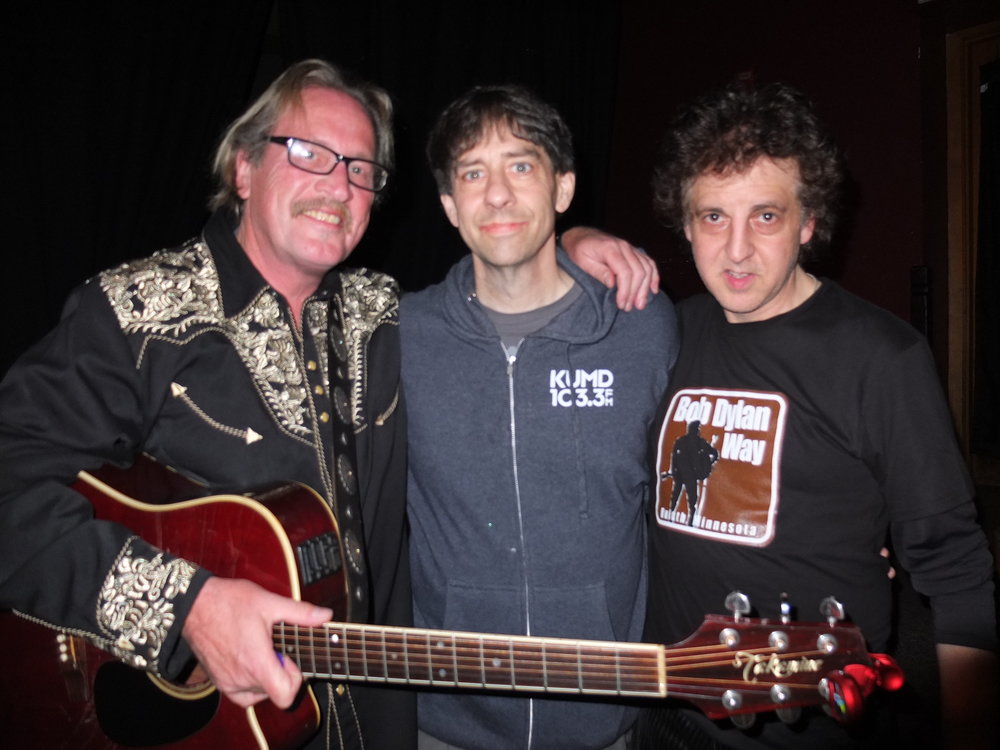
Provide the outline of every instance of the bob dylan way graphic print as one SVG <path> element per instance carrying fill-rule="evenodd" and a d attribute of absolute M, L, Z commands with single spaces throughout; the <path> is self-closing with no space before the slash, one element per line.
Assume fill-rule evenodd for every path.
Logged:
<path fill-rule="evenodd" d="M 657 451 L 657 497 L 655 515 L 660 527 L 731 543 L 764 546 L 772 541 L 780 494 L 780 459 L 788 401 L 780 394 L 752 391 L 716 389 L 682 389 L 674 395 L 662 424 Z"/>

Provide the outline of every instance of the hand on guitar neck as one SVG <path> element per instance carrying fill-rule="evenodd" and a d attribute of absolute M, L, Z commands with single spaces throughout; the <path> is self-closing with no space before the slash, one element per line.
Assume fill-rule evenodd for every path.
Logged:
<path fill-rule="evenodd" d="M 298 667 L 289 657 L 277 658 L 272 638 L 272 627 L 279 622 L 309 626 L 317 626 L 332 619 L 332 610 L 273 594 L 251 581 L 213 577 L 204 584 L 185 622 L 183 635 L 215 686 L 227 697 L 241 707 L 251 706 L 267 698 L 281 708 L 288 708 L 301 687 L 303 677 Z"/>

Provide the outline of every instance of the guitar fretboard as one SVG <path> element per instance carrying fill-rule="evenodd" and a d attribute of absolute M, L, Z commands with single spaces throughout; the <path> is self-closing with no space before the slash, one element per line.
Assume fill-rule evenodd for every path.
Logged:
<path fill-rule="evenodd" d="M 360 625 L 345 623 L 331 623 L 315 628 L 279 624 L 273 629 L 276 648 L 295 658 L 305 676 L 327 679 L 441 687 L 639 697 L 662 697 L 666 695 L 664 647 L 656 645 L 515 636 Z"/>

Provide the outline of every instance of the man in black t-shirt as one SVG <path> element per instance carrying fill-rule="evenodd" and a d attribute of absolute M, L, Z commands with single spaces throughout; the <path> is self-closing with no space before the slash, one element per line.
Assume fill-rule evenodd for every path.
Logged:
<path fill-rule="evenodd" d="M 671 644 L 685 637 L 735 589 L 749 595 L 756 616 L 778 618 L 784 592 L 804 620 L 814 620 L 819 599 L 835 594 L 876 652 L 885 648 L 892 629 L 891 591 L 880 549 L 888 538 L 917 590 L 931 599 L 939 664 L 946 745 L 993 747 L 989 724 L 994 720 L 996 627 L 992 562 L 985 538 L 976 521 L 971 486 L 926 343 L 910 326 L 802 268 L 809 253 L 829 240 L 842 170 L 838 152 L 804 95 L 782 84 L 753 90 L 737 84 L 686 107 L 669 132 L 654 187 L 656 206 L 690 241 L 695 264 L 709 293 L 679 305 L 682 346 L 665 401 L 656 453 L 658 486 L 650 518 L 651 579 L 645 639 Z M 773 717 L 761 717 L 748 732 L 682 708 L 647 712 L 642 739 L 648 747 L 851 747 L 884 741 L 885 723 L 877 711 L 871 724 L 848 730 L 817 714 L 785 727 Z M 710 482 L 701 488 L 697 517 L 689 518 L 675 506 L 683 477 L 671 469 L 672 448 L 697 421 L 701 437 L 718 447 Z"/>

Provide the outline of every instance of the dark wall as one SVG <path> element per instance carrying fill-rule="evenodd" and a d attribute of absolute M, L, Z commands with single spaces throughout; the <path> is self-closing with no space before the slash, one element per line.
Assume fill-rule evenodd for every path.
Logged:
<path fill-rule="evenodd" d="M 5 107 L 0 144 L 5 179 L 3 264 L 8 282 L 0 312 L 9 325 L 0 344 L 0 369 L 54 324 L 68 290 L 102 268 L 180 241 L 198 230 L 205 217 L 209 157 L 220 130 L 285 65 L 307 56 L 324 56 L 388 87 L 397 105 L 398 164 L 393 190 L 354 259 L 398 275 L 405 288 L 415 289 L 437 280 L 463 249 L 442 215 L 421 150 L 426 131 L 443 104 L 474 83 L 513 81 L 530 85 L 562 111 L 577 137 L 578 195 L 566 221 L 599 223 L 645 246 L 661 263 L 667 289 L 679 299 L 701 288 L 683 246 L 652 217 L 648 187 L 658 139 L 676 106 L 736 75 L 794 83 L 815 98 L 847 155 L 854 203 L 831 260 L 816 269 L 905 318 L 909 316 L 911 266 L 931 266 L 937 331 L 941 331 L 946 289 L 943 104 L 943 39 L 960 17 L 982 23 L 984 0 L 841 0 L 829 4 L 787 0 L 717 0 L 709 5 L 641 0 L 507 0 L 502 4 L 475 5 L 463 0 L 377 0 L 352 4 L 320 0 L 232 0 L 217 2 L 151 0 L 147 3 L 19 4 L 8 10 L 0 30 L 0 71 Z"/>
<path fill-rule="evenodd" d="M 0 143 L 5 182 L 3 264 L 9 284 L 0 299 L 0 317 L 10 322 L 0 345 L 0 374 L 23 349 L 54 325 L 68 291 L 98 270 L 179 242 L 196 233 L 204 221 L 210 154 L 223 127 L 288 64 L 307 57 L 324 57 L 388 88 L 397 112 L 398 165 L 389 193 L 352 261 L 394 273 L 406 289 L 416 289 L 438 280 L 465 248 L 443 216 L 422 152 L 432 118 L 452 99 L 474 84 L 516 82 L 533 88 L 562 112 L 576 137 L 579 188 L 567 221 L 600 223 L 617 71 L 620 6 L 615 2 L 509 0 L 480 6 L 463 0 L 376 0 L 346 4 L 332 0 L 152 0 L 141 3 L 20 3 L 6 10 L 0 29 L 0 76 L 5 106 Z"/>
<path fill-rule="evenodd" d="M 708 5 L 646 2 L 625 2 L 621 63 L 607 213 L 609 227 L 634 237 L 661 261 L 667 286 L 678 297 L 701 289 L 684 245 L 652 217 L 648 186 L 660 134 L 678 105 L 737 76 L 749 76 L 758 82 L 785 81 L 802 89 L 814 99 L 846 155 L 851 179 L 848 196 L 857 206 L 849 215 L 829 260 L 816 269 L 839 280 L 846 288 L 908 318 L 910 267 L 924 262 L 921 233 L 922 193 L 922 160 L 919 52 L 920 30 L 915 0 L 840 0 L 834 3 L 768 2 L 721 0 Z"/>

